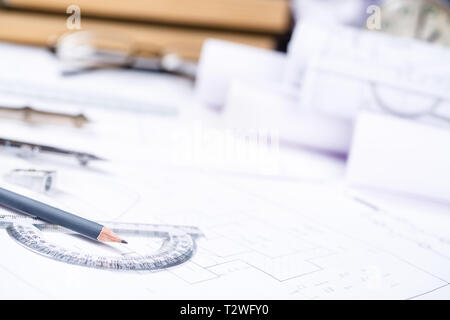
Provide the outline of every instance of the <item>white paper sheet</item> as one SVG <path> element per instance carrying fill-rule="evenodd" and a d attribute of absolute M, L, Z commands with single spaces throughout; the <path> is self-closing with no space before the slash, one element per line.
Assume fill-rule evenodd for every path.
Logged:
<path fill-rule="evenodd" d="M 257 82 L 271 81 L 275 82 L 281 82 L 283 75 L 286 57 L 284 53 L 224 41 L 212 39 L 205 42 L 202 51 L 197 72 L 195 89 L 197 98 L 201 101 L 210 106 L 217 108 L 223 107 L 231 81 L 235 79 Z"/>
<path fill-rule="evenodd" d="M 270 82 L 258 84 L 236 80 L 231 82 L 223 114 L 226 123 L 229 127 L 245 131 L 266 132 L 276 132 L 281 142 L 285 142 L 295 145 L 307 146 L 314 149 L 341 154 L 346 154 L 350 147 L 353 128 L 353 121 L 338 119 L 328 115 L 323 115 L 310 111 L 302 111 L 298 104 L 297 89 L 278 87 L 276 83 Z"/>
<path fill-rule="evenodd" d="M 412 121 L 367 112 L 359 115 L 355 131 L 352 147 L 347 166 L 347 182 L 352 185 L 370 187 L 417 197 L 424 197 L 438 201 L 450 202 L 450 130 L 426 125 Z"/>
<path fill-rule="evenodd" d="M 321 25 L 306 21 L 297 26 L 289 46 L 285 75 L 286 82 L 292 85 L 301 85 L 299 108 L 346 120 L 353 120 L 360 110 L 375 110 L 402 117 L 409 118 L 445 127 L 449 126 L 450 98 L 449 94 L 450 80 L 450 51 L 447 47 L 409 39 L 403 39 L 371 31 L 365 31 L 350 27 Z"/>

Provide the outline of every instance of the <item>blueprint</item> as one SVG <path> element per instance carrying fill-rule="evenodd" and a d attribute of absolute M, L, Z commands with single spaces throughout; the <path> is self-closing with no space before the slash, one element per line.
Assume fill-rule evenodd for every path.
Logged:
<path fill-rule="evenodd" d="M 249 161 L 239 165 L 238 158 L 226 157 L 216 148 L 220 130 L 206 131 L 203 143 L 192 143 L 186 151 L 186 137 L 195 139 L 197 131 L 174 117 L 158 117 L 142 111 L 121 111 L 117 108 L 90 108 L 81 104 L 75 111 L 85 113 L 92 123 L 81 129 L 52 126 L 29 126 L 20 122 L 0 120 L 0 136 L 7 138 L 47 144 L 90 152 L 109 160 L 82 167 L 72 159 L 42 155 L 28 157 L 0 149 L 0 186 L 96 221 L 121 229 L 126 228 L 128 245 L 102 244 L 49 227 L 32 228 L 34 222 L 13 222 L 20 219 L 6 210 L 0 210 L 0 298 L 68 299 L 73 298 L 96 299 L 197 299 L 283 299 L 409 299 L 450 298 L 450 214 L 448 206 L 435 207 L 414 205 L 415 210 L 406 210 L 372 196 L 351 190 L 342 184 L 343 160 L 315 156 L 300 150 L 294 155 L 280 147 L 263 151 L 264 158 L 271 161 L 260 163 Z M 62 259 L 69 252 L 98 257 L 112 256 L 121 257 L 152 255 L 160 249 L 171 249 L 170 242 L 164 233 L 185 237 L 178 252 L 184 256 L 177 265 L 158 263 L 159 268 L 114 270 L 71 263 Z M 57 171 L 57 180 L 53 189 L 44 195 L 7 183 L 3 175 L 16 168 Z M 40 241 L 58 246 L 54 258 L 24 244 L 27 239 L 39 246 Z M 62 103 L 35 102 L 30 95 L 17 103 L 34 102 L 36 107 L 46 106 L 61 111 Z M 1 96 L 3 104 L 10 98 L 11 92 Z M 154 236 L 142 235 L 148 227 Z M 263 170 L 249 171 L 254 166 Z M 73 110 L 64 105 L 64 111 Z M 176 233 L 181 228 L 184 234 Z"/>
<path fill-rule="evenodd" d="M 400 39 L 380 33 L 339 26 L 329 27 L 309 22 L 305 22 L 296 28 L 290 46 L 285 78 L 287 83 L 302 85 L 300 101 L 300 108 L 351 121 L 359 110 L 369 110 L 391 114 L 407 118 L 413 118 L 425 123 L 448 128 L 450 108 L 448 88 L 450 83 L 450 51 L 447 47 L 409 39 Z"/>

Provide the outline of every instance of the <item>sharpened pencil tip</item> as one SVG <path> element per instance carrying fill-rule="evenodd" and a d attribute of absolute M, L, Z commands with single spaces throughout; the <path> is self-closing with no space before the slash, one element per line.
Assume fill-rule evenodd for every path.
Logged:
<path fill-rule="evenodd" d="M 121 243 L 128 244 L 128 242 L 124 240 L 121 240 Z"/>
<path fill-rule="evenodd" d="M 105 227 L 103 227 L 102 230 L 97 238 L 97 240 L 107 242 L 112 242 L 123 243 L 127 244 L 127 242 L 123 240 L 117 235 L 109 229 Z"/>

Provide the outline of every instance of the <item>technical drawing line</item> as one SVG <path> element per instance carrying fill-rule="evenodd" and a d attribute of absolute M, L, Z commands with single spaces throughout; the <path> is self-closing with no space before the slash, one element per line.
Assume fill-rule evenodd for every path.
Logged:
<path fill-rule="evenodd" d="M 416 269 L 429 275 L 445 283 L 449 282 L 436 275 L 427 271 L 408 261 L 400 257 L 394 253 L 390 251 L 372 244 L 370 241 L 361 239 L 357 237 L 347 234 L 339 230 L 329 226 L 317 220 L 306 215 L 297 209 L 286 205 L 282 202 L 268 198 L 267 196 L 256 193 L 236 185 L 230 185 L 224 181 L 221 182 L 241 192 L 245 191 L 249 195 L 260 200 L 273 204 L 286 210 L 294 213 L 298 216 L 302 217 L 306 220 L 312 221 L 313 223 L 318 225 L 336 234 L 339 234 L 350 239 L 356 240 L 363 243 L 369 247 L 376 249 L 389 255 L 399 260 L 408 264 Z M 364 205 L 358 201 L 360 205 Z M 367 204 L 363 206 L 367 208 Z"/>
<path fill-rule="evenodd" d="M 450 285 L 450 283 L 448 283 L 444 285 L 436 288 L 434 289 L 420 294 L 406 299 L 407 300 L 412 300 L 421 296 L 434 292 Z"/>

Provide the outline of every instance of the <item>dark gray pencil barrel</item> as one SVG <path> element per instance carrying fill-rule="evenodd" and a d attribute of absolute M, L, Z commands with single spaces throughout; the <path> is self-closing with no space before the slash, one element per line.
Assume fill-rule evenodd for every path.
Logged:
<path fill-rule="evenodd" d="M 103 226 L 97 223 L 72 214 L 40 202 L 7 190 L 0 188 L 0 205 L 25 214 L 31 215 L 46 221 L 66 228 L 93 239 L 97 239 L 103 228 Z"/>

